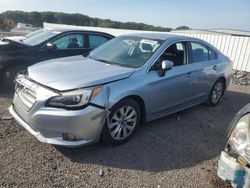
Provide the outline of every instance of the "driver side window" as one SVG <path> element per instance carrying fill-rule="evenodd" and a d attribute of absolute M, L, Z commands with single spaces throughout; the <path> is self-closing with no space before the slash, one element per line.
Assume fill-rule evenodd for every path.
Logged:
<path fill-rule="evenodd" d="M 185 42 L 178 42 L 169 46 L 162 54 L 158 59 L 156 62 L 160 67 L 163 60 L 168 60 L 173 62 L 173 66 L 179 66 L 187 64 L 187 58 L 186 47 Z"/>
<path fill-rule="evenodd" d="M 52 42 L 53 45 L 55 45 L 56 49 L 68 49 L 83 48 L 84 41 L 83 36 L 83 34 L 68 34 L 70 35 L 66 35 L 59 38 Z"/>

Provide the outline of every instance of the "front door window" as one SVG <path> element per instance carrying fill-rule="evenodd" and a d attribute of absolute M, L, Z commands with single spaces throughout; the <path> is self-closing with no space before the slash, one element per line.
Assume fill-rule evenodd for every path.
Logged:
<path fill-rule="evenodd" d="M 159 68 L 161 67 L 161 63 L 163 60 L 167 60 L 172 61 L 174 65 L 172 66 L 179 66 L 184 65 L 188 63 L 187 59 L 187 54 L 186 50 L 185 43 L 179 42 L 171 45 L 164 51 L 160 57 L 156 62 L 156 66 L 159 66 Z"/>
<path fill-rule="evenodd" d="M 74 49 L 83 48 L 84 42 L 83 34 L 71 34 L 63 36 L 58 39 L 57 39 L 51 43 L 55 45 L 56 49 Z"/>

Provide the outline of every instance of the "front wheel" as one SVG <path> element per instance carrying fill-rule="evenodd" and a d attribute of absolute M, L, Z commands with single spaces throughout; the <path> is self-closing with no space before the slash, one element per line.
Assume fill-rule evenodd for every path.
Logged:
<path fill-rule="evenodd" d="M 213 86 L 208 99 L 207 104 L 210 106 L 216 106 L 220 101 L 224 93 L 225 89 L 225 84 L 223 80 L 222 79 L 218 79 L 220 80 L 217 80 L 215 84 Z"/>
<path fill-rule="evenodd" d="M 103 128 L 102 135 L 102 139 L 105 143 L 109 144 L 118 145 L 122 144 L 128 141 L 133 135 L 138 127 L 140 123 L 140 121 L 141 113 L 140 108 L 137 102 L 131 99 L 124 99 L 115 105 L 112 109 L 109 117 L 109 121 L 107 122 Z"/>
<path fill-rule="evenodd" d="M 3 73 L 3 80 L 4 88 L 8 90 L 9 91 L 14 91 L 15 86 L 14 81 L 17 74 L 23 70 L 24 70 L 24 67 L 18 66 L 14 67 L 13 67 L 6 69 Z"/>

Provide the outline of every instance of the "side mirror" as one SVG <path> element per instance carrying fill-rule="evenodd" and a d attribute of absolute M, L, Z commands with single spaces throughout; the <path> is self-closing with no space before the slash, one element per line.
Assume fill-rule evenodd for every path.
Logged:
<path fill-rule="evenodd" d="M 51 43 L 47 43 L 45 47 L 45 48 L 49 50 L 54 49 L 56 49 L 56 45 L 55 45 Z"/>
<path fill-rule="evenodd" d="M 158 71 L 158 73 L 160 77 L 165 76 L 165 72 L 172 69 L 173 67 L 173 62 L 168 60 L 163 60 L 161 64 L 161 70 Z"/>

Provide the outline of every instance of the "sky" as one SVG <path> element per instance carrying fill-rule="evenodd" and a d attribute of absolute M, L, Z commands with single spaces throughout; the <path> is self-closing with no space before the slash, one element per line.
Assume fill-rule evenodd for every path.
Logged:
<path fill-rule="evenodd" d="M 81 13 L 93 17 L 118 21 L 129 22 L 127 21 L 140 22 L 157 26 L 176 28 L 176 27 L 184 25 L 197 29 L 207 29 L 226 28 L 244 30 L 250 31 L 250 0 L 0 0 L 0 12 L 11 10 L 34 11 L 57 11 L 69 13 Z"/>

